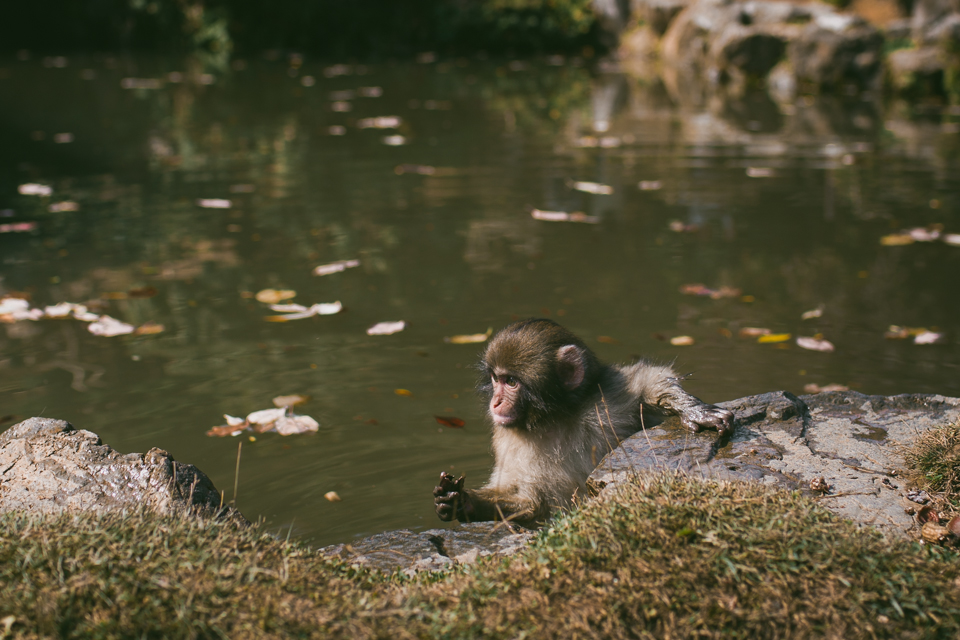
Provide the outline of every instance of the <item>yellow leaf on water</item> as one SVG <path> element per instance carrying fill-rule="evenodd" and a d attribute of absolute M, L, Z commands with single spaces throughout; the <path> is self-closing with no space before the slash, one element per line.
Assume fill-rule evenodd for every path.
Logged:
<path fill-rule="evenodd" d="M 676 346 L 689 346 L 695 344 L 694 338 L 690 336 L 675 336 L 670 339 L 670 344 Z"/>
<path fill-rule="evenodd" d="M 276 407 L 281 408 L 292 407 L 307 402 L 310 398 L 310 396 L 297 394 L 293 394 L 289 395 L 277 396 L 272 401 Z"/>
<path fill-rule="evenodd" d="M 762 335 L 758 337 L 758 343 L 778 343 L 785 342 L 789 341 L 792 337 L 790 333 L 781 333 L 775 334 Z"/>
<path fill-rule="evenodd" d="M 276 304 L 283 300 L 295 297 L 297 292 L 295 290 L 288 290 L 264 289 L 258 292 L 255 296 L 257 301 L 267 304 Z"/>
<path fill-rule="evenodd" d="M 454 344 L 468 344 L 485 342 L 492 334 L 492 328 L 489 328 L 485 333 L 471 334 L 456 335 L 442 338 L 445 343 Z"/>
<path fill-rule="evenodd" d="M 408 397 L 413 395 L 412 392 L 406 389 L 395 389 L 394 393 L 399 396 L 401 396 Z"/>
<path fill-rule="evenodd" d="M 911 235 L 899 233 L 900 234 L 892 234 L 882 237 L 880 240 L 881 245 L 886 246 L 900 246 L 912 244 L 916 241 Z"/>

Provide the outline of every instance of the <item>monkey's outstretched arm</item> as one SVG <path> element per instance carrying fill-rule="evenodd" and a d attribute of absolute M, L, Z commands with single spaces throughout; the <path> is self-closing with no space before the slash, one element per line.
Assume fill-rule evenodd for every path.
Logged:
<path fill-rule="evenodd" d="M 455 480 L 452 475 L 442 472 L 439 485 L 434 488 L 436 511 L 441 520 L 448 521 L 455 519 L 461 522 L 471 522 L 501 520 L 509 520 L 528 527 L 545 518 L 547 514 L 539 514 L 534 506 L 523 504 L 506 496 L 497 490 L 486 488 L 471 490 L 463 488 L 464 480 L 463 476 Z M 538 520 L 538 515 L 543 515 Z"/>
<path fill-rule="evenodd" d="M 721 436 L 731 433 L 733 429 L 733 415 L 730 411 L 703 402 L 683 389 L 679 378 L 670 367 L 654 365 L 642 361 L 621 368 L 628 381 L 628 388 L 642 403 L 668 414 L 674 414 L 679 416 L 683 425 L 697 433 L 704 428 L 716 429 Z"/>

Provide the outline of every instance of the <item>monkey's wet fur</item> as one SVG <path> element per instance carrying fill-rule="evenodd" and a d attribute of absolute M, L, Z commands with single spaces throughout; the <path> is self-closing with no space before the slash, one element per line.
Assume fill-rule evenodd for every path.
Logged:
<path fill-rule="evenodd" d="M 480 366 L 483 375 L 479 389 L 489 400 L 488 412 L 493 424 L 494 467 L 489 482 L 480 489 L 464 489 L 464 480 L 442 472 L 439 485 L 434 489 L 436 511 L 441 520 L 481 521 L 506 519 L 528 527 L 538 526 L 558 509 L 569 507 L 575 493 L 584 495 L 587 478 L 598 462 L 624 439 L 646 426 L 652 426 L 665 416 L 677 415 L 690 430 L 715 429 L 721 437 L 733 431 L 733 413 L 702 401 L 683 390 L 679 378 L 670 367 L 640 361 L 627 365 L 603 365 L 580 338 L 548 319 L 529 319 L 510 324 L 493 337 L 484 353 Z"/>

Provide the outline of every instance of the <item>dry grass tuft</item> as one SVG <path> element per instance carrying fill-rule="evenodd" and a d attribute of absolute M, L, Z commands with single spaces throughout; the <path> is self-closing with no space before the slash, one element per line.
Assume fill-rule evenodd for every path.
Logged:
<path fill-rule="evenodd" d="M 955 551 L 885 538 L 874 530 L 837 518 L 804 496 L 750 485 L 706 482 L 666 475 L 610 491 L 581 509 L 553 520 L 527 550 L 508 560 L 487 560 L 456 571 L 415 577 L 383 576 L 321 558 L 316 551 L 259 532 L 194 518 L 161 518 L 144 514 L 52 518 L 0 516 L 0 634 L 7 616 L 15 616 L 11 631 L 24 637 L 225 637 L 474 638 L 478 637 L 725 638 L 952 638 L 960 634 L 960 556 Z"/>
<path fill-rule="evenodd" d="M 907 480 L 919 489 L 927 491 L 941 511 L 960 511 L 960 420 L 954 423 L 930 429 L 919 435 L 915 441 L 902 451 L 907 468 Z"/>

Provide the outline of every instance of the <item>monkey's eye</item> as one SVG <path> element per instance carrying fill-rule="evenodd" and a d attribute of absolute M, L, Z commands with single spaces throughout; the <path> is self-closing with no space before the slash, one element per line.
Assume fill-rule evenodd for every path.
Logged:
<path fill-rule="evenodd" d="M 502 381 L 505 385 L 511 388 L 515 388 L 519 385 L 519 381 L 515 377 L 507 375 L 509 376 L 503 376 Z"/>

